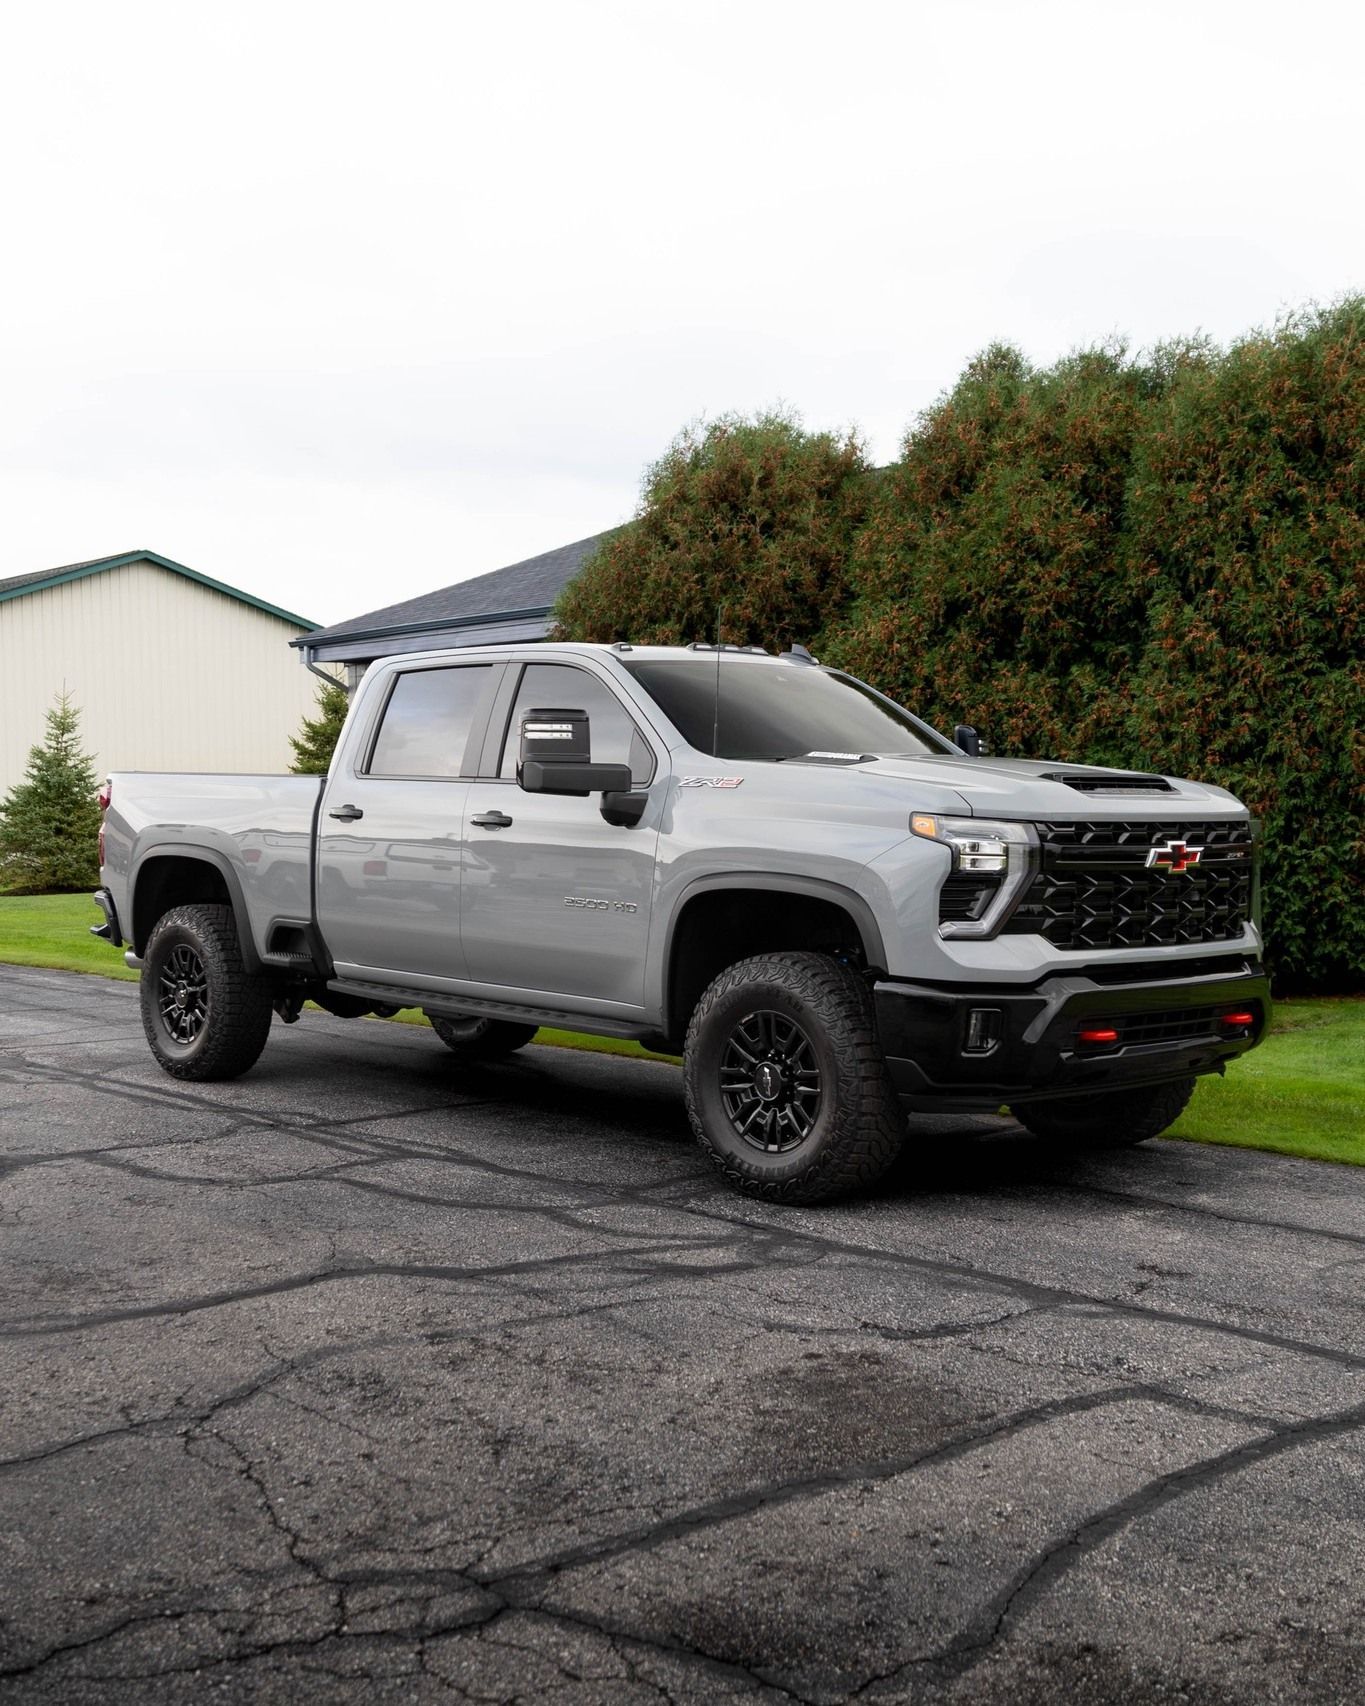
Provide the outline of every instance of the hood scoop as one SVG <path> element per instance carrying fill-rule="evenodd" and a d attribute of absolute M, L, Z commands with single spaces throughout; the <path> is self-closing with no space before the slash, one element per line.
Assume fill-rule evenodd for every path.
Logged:
<path fill-rule="evenodd" d="M 1161 776 L 1136 773 L 1121 773 L 1085 772 L 1069 773 L 1058 771 L 1042 773 L 1042 779 L 1056 782 L 1084 793 L 1125 794 L 1167 794 L 1177 792 L 1173 785 Z"/>

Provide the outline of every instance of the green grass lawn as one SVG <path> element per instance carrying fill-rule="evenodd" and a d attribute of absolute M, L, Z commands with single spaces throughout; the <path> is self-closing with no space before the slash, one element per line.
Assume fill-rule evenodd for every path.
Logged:
<path fill-rule="evenodd" d="M 140 975 L 123 964 L 123 951 L 88 933 L 91 926 L 101 924 L 103 916 L 88 895 L 0 896 L 0 961 L 11 963 L 94 974 L 135 982 Z"/>
<path fill-rule="evenodd" d="M 1285 1001 L 1277 1004 L 1271 1038 L 1245 1058 L 1230 1063 L 1226 1078 L 1201 1077 L 1194 1099 L 1170 1133 L 1173 1137 L 1276 1151 L 1316 1159 L 1365 1165 L 1365 999 L 1359 998 Z"/>
<path fill-rule="evenodd" d="M 1175 1138 L 1263 1149 L 1317 1159 L 1365 1165 L 1365 998 L 1282 1002 L 1276 1010 L 1273 1034 L 1261 1048 L 1231 1066 L 1226 1079 L 1202 1078 L 1191 1105 L 1172 1130 Z M 123 965 L 122 954 L 87 932 L 100 915 L 86 895 L 0 898 L 0 961 L 135 980 L 138 975 Z M 539 1042 L 656 1060 L 637 1044 L 542 1029 Z M 408 1010 L 398 1016 L 408 1022 L 426 1023 L 419 1012 Z"/>

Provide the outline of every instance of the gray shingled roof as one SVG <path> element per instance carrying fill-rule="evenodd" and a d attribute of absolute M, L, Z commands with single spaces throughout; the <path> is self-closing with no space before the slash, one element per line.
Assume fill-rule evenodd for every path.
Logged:
<path fill-rule="evenodd" d="M 290 644 L 313 647 L 333 639 L 369 637 L 420 627 L 439 628 L 511 612 L 542 612 L 550 610 L 561 591 L 609 534 L 602 533 L 432 592 L 315 631 Z"/>

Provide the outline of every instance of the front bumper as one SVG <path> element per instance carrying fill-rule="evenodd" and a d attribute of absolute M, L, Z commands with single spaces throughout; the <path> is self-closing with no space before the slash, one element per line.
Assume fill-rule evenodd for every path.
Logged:
<path fill-rule="evenodd" d="M 1222 1071 L 1225 1062 L 1255 1046 L 1267 1032 L 1271 1010 L 1269 983 L 1259 961 L 1235 958 L 1201 974 L 1121 982 L 1125 968 L 1088 966 L 1049 976 L 1032 987 L 929 984 L 887 979 L 873 987 L 878 1033 L 895 1088 L 906 1108 L 981 1110 L 1091 1090 L 1098 1091 Z M 1083 1041 L 1082 1029 L 1097 1035 L 1113 1033 L 1113 1041 Z M 1248 1021 L 1234 1026 L 1226 1021 L 1235 1013 Z"/>

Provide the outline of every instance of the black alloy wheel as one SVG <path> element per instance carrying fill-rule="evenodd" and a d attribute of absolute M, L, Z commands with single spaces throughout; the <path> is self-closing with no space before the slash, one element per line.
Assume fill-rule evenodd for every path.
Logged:
<path fill-rule="evenodd" d="M 157 921 L 144 951 L 139 995 L 144 1031 L 154 1056 L 165 1071 L 178 1079 L 209 1081 L 235 1078 L 256 1063 L 271 1028 L 273 989 L 265 975 L 247 970 L 232 908 L 224 904 L 200 903 L 172 908 Z"/>
<path fill-rule="evenodd" d="M 194 1043 L 208 1021 L 210 1000 L 207 976 L 202 959 L 194 948 L 183 942 L 173 948 L 160 969 L 158 979 L 158 1004 L 163 1025 L 172 1041 L 183 1046 Z"/>
<path fill-rule="evenodd" d="M 869 990 L 860 973 L 816 951 L 762 953 L 724 968 L 701 995 L 688 1025 L 683 1066 L 685 1100 L 693 1129 L 709 1161 L 733 1188 L 770 1201 L 810 1204 L 865 1191 L 885 1173 L 903 1145 L 906 1129 L 878 1042 Z"/>
<path fill-rule="evenodd" d="M 824 1084 L 812 1041 L 794 1017 L 767 1008 L 753 1011 L 735 1023 L 724 1048 L 719 1069 L 721 1100 L 737 1137 L 765 1154 L 783 1154 L 797 1148 L 810 1137 L 820 1112 Z"/>

